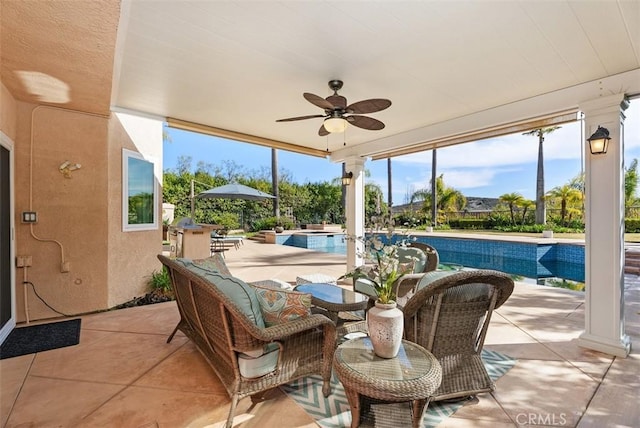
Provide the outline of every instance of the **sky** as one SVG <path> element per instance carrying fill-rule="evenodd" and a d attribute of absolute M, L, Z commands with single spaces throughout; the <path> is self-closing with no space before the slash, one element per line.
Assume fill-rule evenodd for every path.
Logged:
<path fill-rule="evenodd" d="M 511 135 L 438 149 L 436 165 L 438 175 L 443 174 L 445 185 L 455 188 L 468 197 L 498 197 L 502 194 L 516 192 L 528 199 L 535 199 L 537 166 L 538 136 L 526 136 L 518 133 Z M 170 128 L 166 128 L 171 141 L 165 141 L 163 149 L 163 168 L 175 170 L 179 156 L 191 156 L 193 169 L 201 161 L 214 165 L 222 165 L 223 161 L 230 161 L 242 166 L 244 172 L 271 171 L 271 148 L 264 147 Z M 582 135 L 580 121 L 562 125 L 560 129 L 544 137 L 544 155 L 545 191 L 566 184 L 582 171 L 582 143 L 589 135 Z M 430 188 L 432 152 L 426 151 L 409 155 L 392 158 L 392 200 L 394 206 L 407 203 L 411 194 L 417 190 Z M 341 176 L 342 168 L 340 163 L 332 163 L 327 159 L 278 150 L 278 168 L 287 172 L 294 182 L 300 183 L 330 181 Z M 640 99 L 635 99 L 625 112 L 624 133 L 624 162 L 627 167 L 634 158 L 640 158 Z M 379 184 L 387 201 L 387 159 L 375 161 L 367 161 L 364 167 L 370 172 L 367 181 Z"/>

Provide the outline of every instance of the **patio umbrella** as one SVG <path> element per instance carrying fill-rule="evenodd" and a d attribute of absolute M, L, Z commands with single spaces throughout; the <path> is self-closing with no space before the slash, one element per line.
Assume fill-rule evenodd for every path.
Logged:
<path fill-rule="evenodd" d="M 275 196 L 248 186 L 236 183 L 233 183 L 217 187 L 199 193 L 196 197 L 199 198 L 216 198 L 233 199 L 254 200 L 274 199 Z M 241 223 L 244 223 L 244 211 L 243 209 Z M 194 210 L 192 206 L 192 218 L 194 215 Z"/>
<path fill-rule="evenodd" d="M 256 200 L 273 199 L 275 196 L 251 187 L 235 183 L 225 185 L 213 188 L 209 190 L 200 193 L 195 197 L 202 198 L 218 198 L 233 199 Z"/>

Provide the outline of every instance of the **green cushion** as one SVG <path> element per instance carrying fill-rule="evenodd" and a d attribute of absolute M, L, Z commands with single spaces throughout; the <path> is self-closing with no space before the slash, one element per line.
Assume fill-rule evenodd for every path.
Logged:
<path fill-rule="evenodd" d="M 244 378 L 258 378 L 272 372 L 276 369 L 279 356 L 279 346 L 275 343 L 270 343 L 262 349 L 247 353 L 239 353 L 238 358 L 239 371 Z"/>
<path fill-rule="evenodd" d="M 215 253 L 211 257 L 200 259 L 177 258 L 175 260 L 195 273 L 202 276 L 204 273 L 211 272 L 216 272 L 228 276 L 232 276 L 221 254 L 219 253 Z"/>
<path fill-rule="evenodd" d="M 377 297 L 373 283 L 370 279 L 366 278 L 358 278 L 354 283 L 354 291 L 364 294 L 371 297 Z"/>
<path fill-rule="evenodd" d="M 433 282 L 441 278 L 449 276 L 453 274 L 457 273 L 457 271 L 431 271 L 425 274 L 420 280 L 415 288 L 416 293 L 419 290 L 428 286 Z"/>
<path fill-rule="evenodd" d="M 399 263 L 403 263 L 414 262 L 413 273 L 420 273 L 424 272 L 427 261 L 427 255 L 423 251 L 418 248 L 412 247 L 397 247 L 397 254 Z"/>
<path fill-rule="evenodd" d="M 265 328 L 264 319 L 262 315 L 259 302 L 254 288 L 237 278 L 220 274 L 215 272 L 204 273 L 203 277 L 211 283 L 223 293 L 250 319 L 260 328 Z"/>

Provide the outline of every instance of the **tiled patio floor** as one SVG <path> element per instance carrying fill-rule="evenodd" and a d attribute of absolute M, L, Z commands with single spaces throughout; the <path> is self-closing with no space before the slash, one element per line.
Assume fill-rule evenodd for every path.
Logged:
<path fill-rule="evenodd" d="M 179 335 L 168 345 L 166 340 L 179 318 L 175 302 L 166 303 L 83 316 L 80 345 L 0 361 L 1 395 L 0 403 L 1 425 L 5 427 L 215 427 L 222 425 L 228 412 L 229 398 L 210 368 L 184 336 Z M 583 329 L 583 298 L 581 293 L 518 283 L 512 296 L 493 318 L 485 348 L 506 353 L 518 360 L 515 366 L 497 382 L 495 393 L 481 395 L 477 403 L 463 407 L 440 425 L 448 427 L 578 426 L 583 427 L 640 427 L 640 351 L 634 350 L 626 360 L 577 347 L 575 340 Z M 274 277 L 294 282 L 296 274 L 320 272 L 338 276 L 345 271 L 344 256 L 315 252 L 289 247 L 246 242 L 240 249 L 226 252 L 227 263 L 234 274 L 247 281 Z M 241 400 L 236 415 L 241 427 L 316 427 L 314 420 L 277 388 L 252 405 L 251 399 Z M 640 280 L 629 275 L 626 294 L 626 329 L 637 349 L 640 343 Z"/>

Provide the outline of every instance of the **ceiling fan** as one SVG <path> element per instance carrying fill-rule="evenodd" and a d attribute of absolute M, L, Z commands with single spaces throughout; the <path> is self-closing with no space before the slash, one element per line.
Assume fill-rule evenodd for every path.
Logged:
<path fill-rule="evenodd" d="M 320 128 L 318 134 L 324 137 L 330 133 L 337 133 L 344 132 L 348 123 L 360 128 L 370 130 L 380 130 L 385 127 L 384 123 L 376 119 L 361 115 L 381 111 L 387 108 L 391 105 L 391 101 L 386 99 L 370 99 L 364 100 L 347 105 L 347 101 L 345 97 L 338 95 L 337 91 L 341 89 L 343 85 L 342 80 L 331 80 L 328 83 L 330 89 L 334 91 L 333 95 L 328 96 L 326 99 L 310 93 L 304 93 L 303 95 L 306 100 L 318 107 L 324 109 L 324 114 L 309 115 L 276 120 L 276 122 L 284 122 L 302 120 L 316 118 L 325 118 L 323 124 Z"/>

